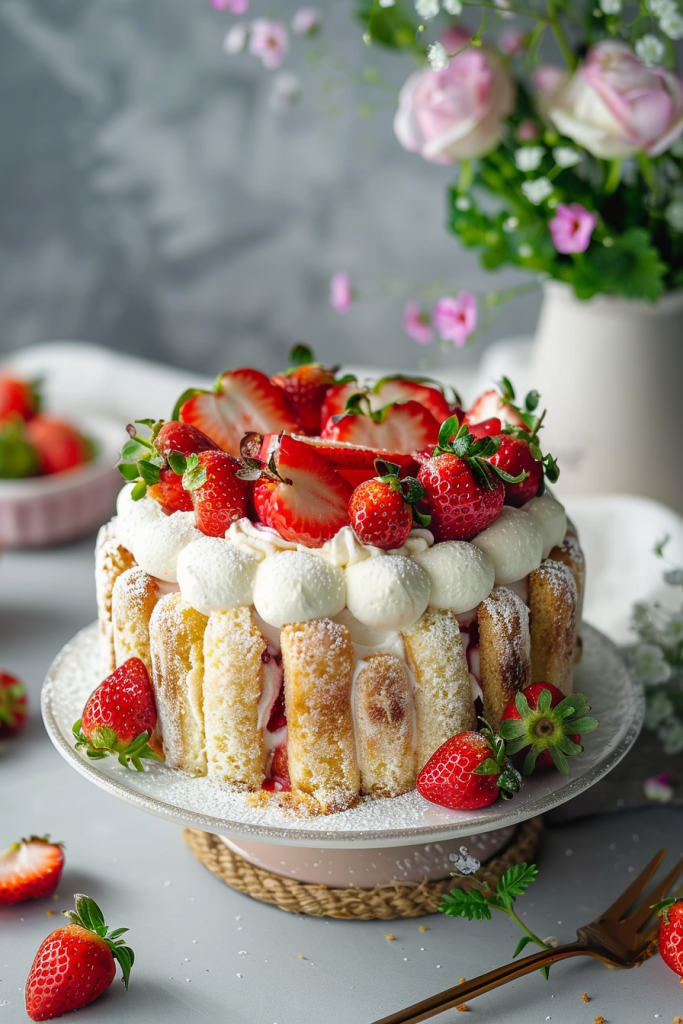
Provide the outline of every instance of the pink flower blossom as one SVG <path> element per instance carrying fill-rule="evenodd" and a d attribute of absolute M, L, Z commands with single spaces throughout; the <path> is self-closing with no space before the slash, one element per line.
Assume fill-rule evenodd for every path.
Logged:
<path fill-rule="evenodd" d="M 403 315 L 402 323 L 405 331 L 413 340 L 420 344 L 428 344 L 432 341 L 433 335 L 433 331 L 429 317 L 422 309 L 418 303 L 414 301 L 410 301 L 406 306 Z"/>
<path fill-rule="evenodd" d="M 330 284 L 330 305 L 339 313 L 344 313 L 350 308 L 353 302 L 353 291 L 351 281 L 347 273 L 338 272 L 333 275 Z"/>
<path fill-rule="evenodd" d="M 519 141 L 528 142 L 535 140 L 540 133 L 540 128 L 534 121 L 527 119 L 520 123 L 516 131 L 516 136 Z"/>
<path fill-rule="evenodd" d="M 283 23 L 276 21 L 270 21 L 266 19 L 255 19 L 252 23 L 249 47 L 252 54 L 260 58 L 266 68 L 271 70 L 280 66 L 287 52 L 289 43 L 287 29 Z"/>
<path fill-rule="evenodd" d="M 558 203 L 554 217 L 549 223 L 549 228 L 553 243 L 558 253 L 566 254 L 583 252 L 587 249 L 597 222 L 597 216 L 584 208 L 581 204 L 575 203 L 569 205 Z"/>
<path fill-rule="evenodd" d="M 501 50 L 505 53 L 511 56 L 521 56 L 525 51 L 525 35 L 521 31 L 514 29 L 508 29 L 502 33 L 499 41 Z"/>
<path fill-rule="evenodd" d="M 320 14 L 314 7 L 302 7 L 294 14 L 291 24 L 292 30 L 295 34 L 302 35 L 310 35 L 315 33 L 320 27 Z"/>
<path fill-rule="evenodd" d="M 243 15 L 247 12 L 249 4 L 249 0 L 210 0 L 211 6 L 216 10 L 221 11 L 225 10 L 237 16 Z"/>
<path fill-rule="evenodd" d="M 478 311 L 476 297 L 469 292 L 463 291 L 457 297 L 445 296 L 438 300 L 433 311 L 433 324 L 442 339 L 451 341 L 459 347 L 463 346 L 476 328 Z"/>

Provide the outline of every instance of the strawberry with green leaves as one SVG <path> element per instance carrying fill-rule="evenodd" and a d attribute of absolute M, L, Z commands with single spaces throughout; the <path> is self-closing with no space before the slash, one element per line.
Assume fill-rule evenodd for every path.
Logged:
<path fill-rule="evenodd" d="M 22 681 L 10 673 L 0 670 L 0 739 L 5 739 L 19 732 L 25 725 L 27 714 L 27 696 L 25 687 Z"/>
<path fill-rule="evenodd" d="M 566 778 L 570 775 L 567 758 L 583 751 L 580 741 L 581 735 L 591 732 L 598 728 L 597 720 L 589 716 L 590 707 L 585 696 L 579 693 L 566 696 L 554 685 L 544 682 L 537 682 L 527 687 L 508 703 L 501 716 L 500 735 L 507 743 L 507 751 L 510 756 L 517 755 L 524 757 L 523 772 L 526 776 L 536 770 L 556 767 Z"/>
<path fill-rule="evenodd" d="M 683 979 L 683 899 L 674 897 L 668 897 L 653 906 L 653 910 L 660 916 L 659 947 L 660 956 L 671 970 Z"/>
<path fill-rule="evenodd" d="M 500 438 L 488 436 L 478 440 L 470 433 L 466 424 L 461 425 L 456 417 L 451 417 L 442 424 L 433 454 L 421 462 L 418 478 L 428 493 L 422 507 L 424 512 L 431 516 L 430 529 L 437 541 L 454 540 L 469 540 L 498 518 L 505 499 L 504 483 L 519 483 L 524 476 L 513 477 L 500 467 L 491 465 L 490 457 L 498 451 Z"/>
<path fill-rule="evenodd" d="M 319 435 L 321 428 L 321 411 L 328 390 L 333 386 L 344 385 L 356 380 L 350 376 L 336 379 L 337 367 L 331 368 L 314 361 L 313 354 L 307 346 L 297 344 L 290 352 L 290 368 L 283 373 L 277 374 L 270 378 L 272 384 L 281 389 L 286 396 L 298 424 L 298 432 L 310 435 Z"/>
<path fill-rule="evenodd" d="M 118 928 L 110 932 L 106 926 L 102 912 L 93 899 L 79 893 L 75 898 L 75 911 L 63 912 L 71 923 L 52 932 L 40 945 L 30 970 L 25 987 L 26 1011 L 31 1020 L 40 1021 L 52 1019 L 72 1010 L 78 1009 L 97 999 L 112 983 L 116 974 L 116 962 L 121 967 L 123 983 L 127 989 L 135 955 L 121 937 L 129 929 Z"/>
<path fill-rule="evenodd" d="M 427 495 L 423 485 L 413 477 L 400 477 L 400 466 L 378 459 L 375 466 L 379 476 L 360 484 L 354 491 L 349 502 L 349 516 L 351 525 L 358 539 L 363 543 L 387 550 L 399 548 L 404 545 L 412 529 L 415 515 L 420 525 L 429 526 L 429 517 L 421 515 L 413 506 Z"/>
<path fill-rule="evenodd" d="M 195 522 L 198 529 L 208 536 L 223 537 L 232 523 L 249 515 L 249 487 L 239 474 L 243 467 L 242 463 L 232 456 L 220 451 L 204 451 L 189 457 L 182 480 L 183 487 L 190 495 L 195 514 Z"/>
<path fill-rule="evenodd" d="M 27 421 L 40 410 L 41 400 L 38 382 L 26 380 L 8 372 L 0 372 L 0 421 L 17 417 Z"/>
<path fill-rule="evenodd" d="M 493 803 L 501 796 L 505 799 L 511 798 L 521 788 L 521 777 L 508 759 L 504 741 L 486 725 L 480 732 L 470 731 L 458 734 L 444 742 L 432 755 L 418 774 L 416 786 L 421 796 L 440 806 L 456 809 L 477 809 Z"/>
<path fill-rule="evenodd" d="M 98 686 L 87 700 L 82 716 L 72 727 L 77 749 L 84 749 L 90 759 L 100 759 L 115 753 L 123 767 L 131 767 L 143 772 L 142 759 L 162 760 L 159 743 L 154 736 L 157 719 L 156 702 L 146 666 L 139 658 L 133 657 L 121 665 Z"/>
<path fill-rule="evenodd" d="M 0 852 L 0 905 L 10 905 L 29 900 L 46 898 L 54 894 L 60 881 L 64 864 L 64 857 L 62 843 L 51 843 L 48 835 L 40 837 L 35 835 L 12 844 Z"/>

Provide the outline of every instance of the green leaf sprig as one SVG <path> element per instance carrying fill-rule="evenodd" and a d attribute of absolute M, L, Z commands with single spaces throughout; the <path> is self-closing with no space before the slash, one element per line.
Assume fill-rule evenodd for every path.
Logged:
<path fill-rule="evenodd" d="M 433 457 L 445 454 L 454 454 L 465 461 L 470 467 L 477 482 L 487 490 L 493 490 L 497 487 L 496 476 L 508 483 L 518 483 L 527 478 L 528 474 L 525 470 L 517 476 L 513 476 L 487 460 L 499 450 L 501 441 L 499 436 L 490 435 L 477 440 L 465 423 L 461 424 L 455 414 L 443 422 L 439 432 L 437 445 L 433 452 Z"/>
<path fill-rule="evenodd" d="M 128 932 L 128 928 L 119 928 L 110 932 L 105 922 L 103 914 L 98 905 L 89 897 L 82 894 L 76 894 L 74 898 L 75 902 L 75 911 L 63 911 L 63 915 L 73 924 L 92 932 L 97 935 L 106 942 L 114 958 L 121 967 L 125 989 L 128 988 L 130 974 L 135 958 L 133 950 L 127 946 L 121 936 Z"/>
<path fill-rule="evenodd" d="M 541 939 L 524 924 L 514 909 L 517 898 L 525 893 L 528 887 L 537 878 L 538 870 L 534 864 L 521 863 L 513 866 L 506 871 L 500 879 L 495 889 L 475 877 L 453 872 L 454 877 L 465 879 L 469 885 L 467 889 L 456 889 L 444 895 L 438 910 L 446 915 L 480 921 L 491 920 L 493 910 L 506 914 L 526 933 L 520 940 L 513 954 L 513 958 L 517 957 L 530 942 L 545 950 L 550 949 L 550 945 Z M 540 970 L 545 979 L 548 980 L 549 968 L 545 967 Z"/>

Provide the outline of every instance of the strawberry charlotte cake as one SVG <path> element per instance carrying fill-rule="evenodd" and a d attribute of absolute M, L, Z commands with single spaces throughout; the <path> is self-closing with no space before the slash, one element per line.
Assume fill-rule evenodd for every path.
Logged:
<path fill-rule="evenodd" d="M 393 376 L 369 388 L 335 374 L 298 349 L 299 365 L 270 379 L 252 368 L 229 371 L 210 392 L 187 391 L 168 422 L 139 421 L 122 450 L 123 487 L 116 517 L 101 530 L 97 546 L 97 591 L 105 672 L 136 656 L 147 666 L 157 704 L 159 736 L 167 766 L 244 790 L 252 801 L 274 802 L 303 814 L 342 812 L 362 798 L 391 798 L 415 789 L 417 773 L 442 742 L 485 719 L 495 730 L 509 699 L 534 681 L 550 682 L 568 695 L 581 647 L 577 632 L 585 566 L 575 531 L 545 484 L 557 478 L 557 466 L 539 447 L 536 392 L 518 406 L 509 381 L 480 397 L 467 413 L 434 382 Z"/>

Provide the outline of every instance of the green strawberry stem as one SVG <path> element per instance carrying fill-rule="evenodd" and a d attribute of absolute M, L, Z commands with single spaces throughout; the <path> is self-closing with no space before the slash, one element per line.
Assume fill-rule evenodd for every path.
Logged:
<path fill-rule="evenodd" d="M 77 893 L 74 897 L 76 911 L 62 911 L 63 915 L 69 919 L 71 923 L 93 933 L 103 939 L 107 944 L 114 958 L 121 967 L 125 989 L 128 988 L 131 969 L 134 963 L 135 956 L 133 950 L 119 937 L 127 932 L 128 928 L 119 928 L 109 932 L 102 912 L 97 904 L 90 897 Z"/>
<path fill-rule="evenodd" d="M 72 726 L 76 749 L 84 749 L 88 757 L 93 760 L 103 759 L 111 754 L 116 754 L 119 762 L 123 767 L 135 769 L 140 772 L 144 771 L 141 759 L 148 759 L 158 761 L 164 761 L 148 744 L 149 735 L 146 731 L 140 734 L 126 747 L 121 749 L 114 730 L 106 727 L 97 730 L 89 740 L 83 733 L 81 727 L 81 718 Z"/>

